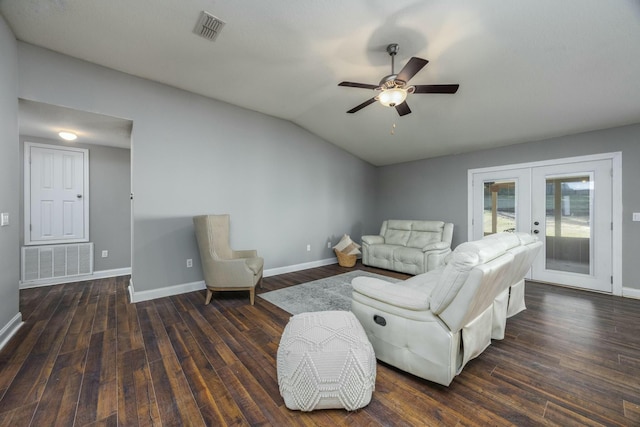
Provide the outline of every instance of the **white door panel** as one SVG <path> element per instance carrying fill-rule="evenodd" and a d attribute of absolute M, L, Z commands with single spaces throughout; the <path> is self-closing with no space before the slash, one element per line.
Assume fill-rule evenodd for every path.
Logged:
<path fill-rule="evenodd" d="M 25 201 L 27 205 L 25 223 L 25 244 L 64 243 L 88 241 L 88 150 L 25 143 L 26 168 L 25 173 Z"/>

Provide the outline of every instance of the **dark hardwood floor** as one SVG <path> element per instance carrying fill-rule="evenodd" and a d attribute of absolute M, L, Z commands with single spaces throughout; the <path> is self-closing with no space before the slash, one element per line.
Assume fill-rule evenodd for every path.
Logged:
<path fill-rule="evenodd" d="M 359 411 L 329 410 L 304 413 L 287 410 L 278 391 L 275 357 L 280 337 L 290 315 L 258 297 L 255 306 L 249 306 L 248 293 L 216 294 L 210 306 L 204 306 L 204 291 L 135 304 L 128 304 L 128 277 L 109 279 L 22 290 L 20 309 L 25 323 L 0 354 L 0 426 L 28 426 L 243 425 L 469 426 L 538 425 L 640 425 L 640 301 L 533 283 L 527 283 L 527 310 L 508 320 L 506 338 L 491 345 L 482 355 L 471 361 L 449 387 L 440 386 L 379 363 L 372 403 Z M 352 270 L 334 265 L 266 278 L 258 293 L 290 286 Z M 400 278 L 408 276 L 364 267 L 358 263 L 356 267 Z"/>

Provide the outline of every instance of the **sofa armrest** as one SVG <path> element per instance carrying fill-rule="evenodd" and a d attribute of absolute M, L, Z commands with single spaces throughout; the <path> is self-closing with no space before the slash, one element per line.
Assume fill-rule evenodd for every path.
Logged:
<path fill-rule="evenodd" d="M 450 244 L 446 242 L 437 242 L 426 245 L 422 249 L 423 252 L 438 250 L 450 249 Z"/>
<path fill-rule="evenodd" d="M 425 292 L 405 286 L 400 283 L 392 283 L 376 278 L 360 276 L 353 279 L 352 282 L 353 291 L 385 303 L 398 307 L 410 310 L 419 311 L 429 310 L 430 304 L 430 292 Z"/>
<path fill-rule="evenodd" d="M 384 244 L 384 237 L 379 235 L 364 235 L 366 236 L 362 236 L 362 241 L 363 245 Z"/>

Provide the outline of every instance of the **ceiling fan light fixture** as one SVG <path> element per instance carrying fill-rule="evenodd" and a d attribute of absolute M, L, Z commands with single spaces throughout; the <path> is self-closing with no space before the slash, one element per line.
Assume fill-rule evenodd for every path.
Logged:
<path fill-rule="evenodd" d="M 376 98 L 381 104 L 387 107 L 394 107 L 404 102 L 406 99 L 408 93 L 405 88 L 397 88 L 384 89 Z"/>

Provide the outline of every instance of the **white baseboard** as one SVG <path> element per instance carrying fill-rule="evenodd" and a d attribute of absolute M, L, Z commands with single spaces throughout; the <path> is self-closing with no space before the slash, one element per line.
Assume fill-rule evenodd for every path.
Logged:
<path fill-rule="evenodd" d="M 622 296 L 627 298 L 640 299 L 640 289 L 624 287 L 622 289 Z"/>
<path fill-rule="evenodd" d="M 267 277 L 293 272 L 334 264 L 338 263 L 337 258 L 333 256 L 333 258 L 326 259 L 305 263 L 264 270 L 263 277 Z"/>
<path fill-rule="evenodd" d="M 203 290 L 206 288 L 204 281 L 200 281 L 174 285 L 162 288 L 145 291 L 135 291 L 132 278 L 128 287 L 130 300 L 133 303 L 144 301 L 196 291 Z M 263 277 L 268 277 L 276 275 L 308 269 L 338 263 L 337 258 L 331 258 L 322 260 L 306 263 L 271 269 L 263 271 Z"/>
<path fill-rule="evenodd" d="M 23 289 L 54 285 L 91 280 L 95 280 L 105 278 L 122 276 L 131 274 L 131 267 L 125 268 L 107 270 L 95 271 L 91 274 L 56 278 L 39 279 L 30 281 L 19 281 L 19 288 Z"/>
<path fill-rule="evenodd" d="M 161 288 L 144 291 L 135 291 L 133 284 L 133 280 L 130 280 L 129 291 L 130 301 L 134 303 L 181 294 L 205 289 L 205 281 L 200 281 L 175 285 Z"/>
<path fill-rule="evenodd" d="M 0 351 L 6 345 L 11 338 L 18 330 L 23 324 L 22 317 L 20 311 L 0 330 Z"/>

